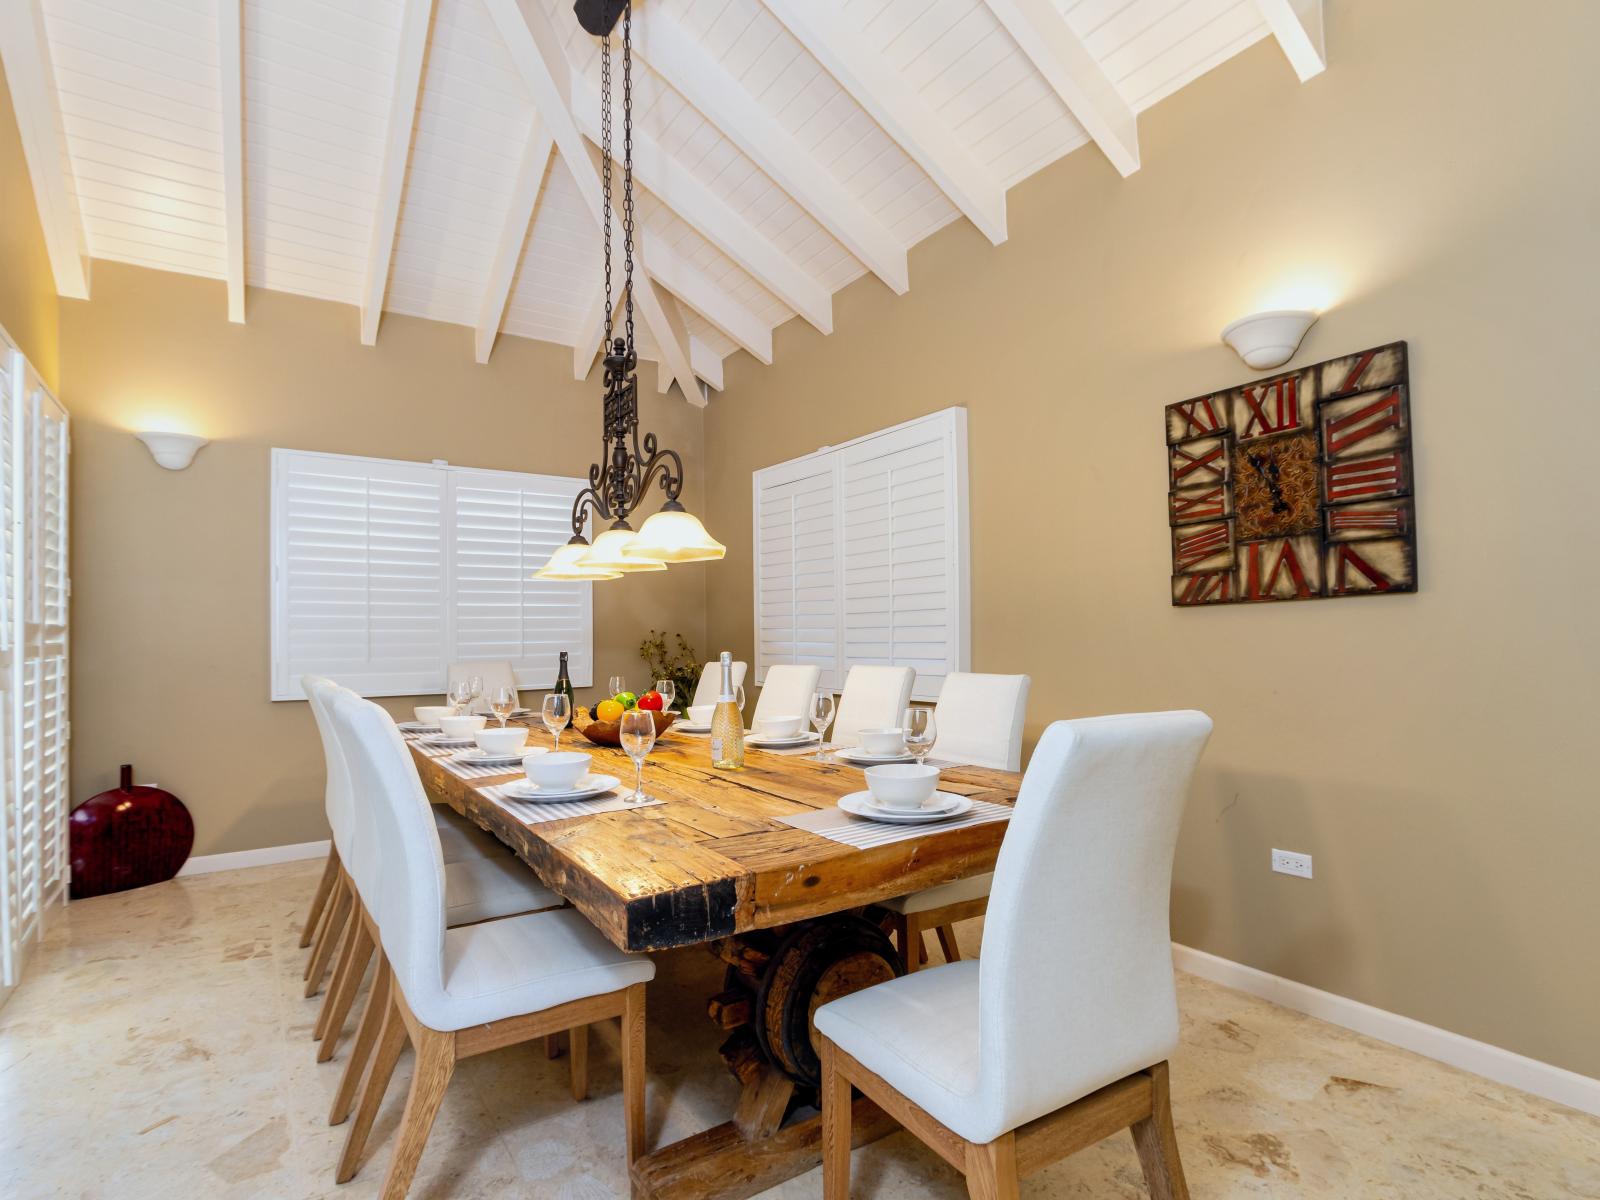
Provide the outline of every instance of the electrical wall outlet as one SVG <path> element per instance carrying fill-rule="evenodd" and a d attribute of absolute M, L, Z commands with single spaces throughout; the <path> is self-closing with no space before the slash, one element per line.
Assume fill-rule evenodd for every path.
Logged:
<path fill-rule="evenodd" d="M 1274 849 L 1271 852 L 1271 865 L 1274 872 L 1283 873 L 1309 879 L 1313 877 L 1313 860 L 1310 854 Z"/>

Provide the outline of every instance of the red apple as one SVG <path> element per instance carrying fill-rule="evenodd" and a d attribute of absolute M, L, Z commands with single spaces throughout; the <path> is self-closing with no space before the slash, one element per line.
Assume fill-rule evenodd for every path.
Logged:
<path fill-rule="evenodd" d="M 657 691 L 651 690 L 639 696 L 637 702 L 638 708 L 653 711 L 662 711 L 664 707 L 664 702 L 662 697 Z"/>

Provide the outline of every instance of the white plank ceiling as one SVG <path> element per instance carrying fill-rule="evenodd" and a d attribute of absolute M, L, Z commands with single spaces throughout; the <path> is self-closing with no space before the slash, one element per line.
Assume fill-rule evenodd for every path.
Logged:
<path fill-rule="evenodd" d="M 598 42 L 578 28 L 568 0 L 3 0 L 0 43 L 60 293 L 87 297 L 95 257 L 229 281 L 230 317 L 247 320 L 244 284 L 352 304 L 352 334 L 372 343 L 385 310 L 469 327 L 462 349 L 487 362 L 498 334 L 571 345 L 576 374 L 586 374 L 599 343 Z M 1322 68 L 1321 0 L 639 0 L 635 17 L 636 162 L 644 276 L 638 287 L 640 350 L 695 403 L 722 384 L 722 359 L 741 350 L 770 363 L 773 329 L 796 315 L 831 333 L 833 293 L 867 272 L 904 292 L 908 249 L 953 220 L 970 220 L 995 243 L 1005 239 L 1005 189 L 1086 143 L 1115 171 L 1138 168 L 1137 114 L 1261 38 L 1276 35 L 1302 79 Z"/>

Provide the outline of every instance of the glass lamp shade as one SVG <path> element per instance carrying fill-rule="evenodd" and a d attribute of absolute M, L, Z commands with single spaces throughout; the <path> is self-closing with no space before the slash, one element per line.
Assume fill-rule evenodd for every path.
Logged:
<path fill-rule="evenodd" d="M 535 578 L 560 581 L 598 581 L 619 578 L 619 572 L 600 569 L 587 565 L 585 560 L 591 549 L 587 542 L 575 541 L 562 546 L 556 550 L 544 567 L 535 573 Z"/>
<path fill-rule="evenodd" d="M 666 562 L 652 555 L 637 555 L 632 548 L 637 536 L 630 528 L 612 528 L 600 534 L 581 562 L 587 567 L 616 574 L 626 574 L 666 570 Z"/>
<path fill-rule="evenodd" d="M 669 563 L 679 563 L 723 559 L 727 548 L 710 536 L 697 517 L 681 509 L 660 511 L 647 519 L 631 546 L 631 552 Z"/>

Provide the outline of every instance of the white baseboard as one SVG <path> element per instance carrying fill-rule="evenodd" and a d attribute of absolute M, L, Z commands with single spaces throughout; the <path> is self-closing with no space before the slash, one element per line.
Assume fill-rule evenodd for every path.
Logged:
<path fill-rule="evenodd" d="M 1362 1034 L 1590 1114 L 1600 1115 L 1600 1079 L 1592 1078 L 1378 1008 L 1198 950 L 1174 943 L 1174 961 L 1178 969 Z"/>
<path fill-rule="evenodd" d="M 276 864 L 326 856 L 331 844 L 329 840 L 318 841 L 193 857 L 188 860 L 178 872 L 178 876 L 184 876 Z"/>

